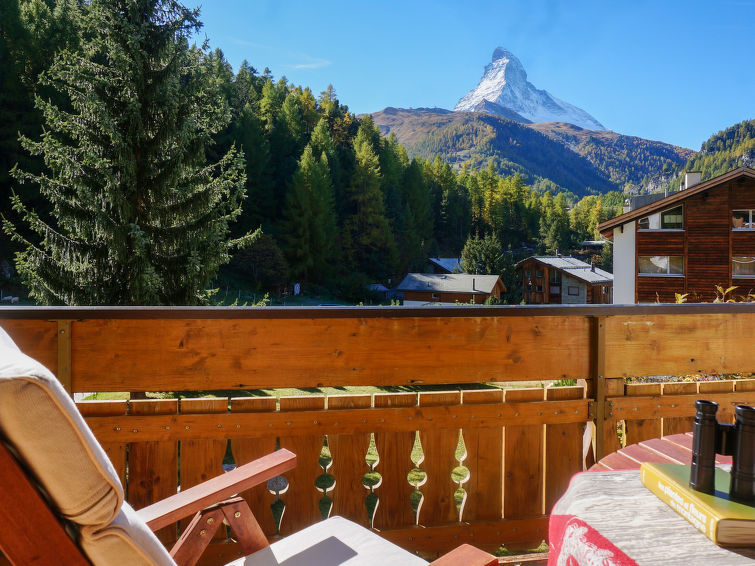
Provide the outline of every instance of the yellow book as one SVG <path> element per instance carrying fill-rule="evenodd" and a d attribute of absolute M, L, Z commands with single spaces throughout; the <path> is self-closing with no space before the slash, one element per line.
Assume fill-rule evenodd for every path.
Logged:
<path fill-rule="evenodd" d="M 699 492 L 689 488 L 690 466 L 672 464 L 644 463 L 641 466 L 641 482 L 646 487 L 679 514 L 686 519 L 715 543 L 724 546 L 755 546 L 755 507 L 731 501 L 729 495 L 730 474 L 716 467 L 715 476 L 715 496 Z"/>

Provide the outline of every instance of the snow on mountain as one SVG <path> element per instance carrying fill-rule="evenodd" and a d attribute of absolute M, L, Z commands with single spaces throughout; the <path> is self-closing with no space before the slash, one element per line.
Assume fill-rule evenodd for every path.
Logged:
<path fill-rule="evenodd" d="M 555 97 L 546 91 L 538 89 L 527 80 L 527 73 L 518 58 L 508 50 L 498 47 L 493 53 L 492 62 L 485 67 L 483 75 L 477 87 L 464 96 L 456 105 L 454 111 L 483 111 L 503 116 L 512 120 L 512 113 L 532 122 L 565 122 L 590 130 L 607 130 L 604 126 L 585 111 Z"/>

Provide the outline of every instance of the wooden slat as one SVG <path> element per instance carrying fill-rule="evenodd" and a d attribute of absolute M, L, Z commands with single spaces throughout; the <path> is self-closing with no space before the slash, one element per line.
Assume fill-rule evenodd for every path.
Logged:
<path fill-rule="evenodd" d="M 610 378 L 612 379 L 605 379 L 605 390 L 606 400 L 611 410 L 604 423 L 604 441 L 603 448 L 605 454 L 619 450 L 622 445 L 621 439 L 619 436 L 619 431 L 623 426 L 621 420 L 612 409 L 616 401 L 624 396 L 625 384 L 623 379 Z"/>
<path fill-rule="evenodd" d="M 639 465 L 638 462 L 625 456 L 618 452 L 614 452 L 606 456 L 600 460 L 600 464 L 611 470 L 632 469 L 638 469 Z"/>
<path fill-rule="evenodd" d="M 459 438 L 459 428 L 443 430 L 428 429 L 420 431 L 420 440 L 424 456 L 421 466 L 427 475 L 426 483 L 421 487 L 423 497 L 419 514 L 419 524 L 430 525 L 459 520 L 454 500 L 456 485 L 452 482 L 451 473 L 458 464 L 455 454 Z M 420 392 L 419 397 L 419 407 L 458 405 L 461 401 L 461 392 Z"/>
<path fill-rule="evenodd" d="M 332 459 L 332 464 L 329 473 L 335 477 L 336 483 L 335 487 L 331 494 L 333 501 L 332 514 L 342 516 L 365 526 L 370 525 L 365 504 L 365 499 L 369 492 L 363 485 L 364 474 L 369 471 L 365 458 L 370 442 L 371 435 L 367 432 L 359 434 L 350 434 L 328 435 L 328 443 Z M 328 398 L 328 410 L 336 411 L 340 409 L 369 408 L 372 401 L 370 395 L 333 395 Z"/>
<path fill-rule="evenodd" d="M 91 417 L 87 422 L 99 439 L 110 441 L 132 441 L 136 439 L 163 440 L 171 439 L 212 438 L 222 435 L 232 439 L 268 436 L 273 431 L 289 437 L 311 435 L 315 430 L 322 434 L 361 433 L 365 432 L 468 428 L 499 428 L 508 424 L 527 425 L 585 422 L 589 419 L 589 407 L 586 399 L 571 401 L 510 403 L 473 406 L 462 405 L 415 408 L 394 407 L 367 409 L 344 409 L 337 412 L 305 410 L 286 414 L 278 412 L 216 415 L 129 416 L 122 419 Z"/>
<path fill-rule="evenodd" d="M 381 485 L 374 490 L 380 500 L 372 524 L 380 530 L 395 528 L 407 527 L 415 523 L 415 517 L 410 502 L 410 495 L 413 490 L 407 479 L 408 473 L 413 468 L 411 453 L 415 437 L 415 430 L 397 431 L 375 431 L 375 445 L 380 459 L 375 469 L 381 474 Z M 417 406 L 417 393 L 380 393 L 374 395 L 373 405 L 378 409 L 396 407 L 407 408 Z"/>
<path fill-rule="evenodd" d="M 551 509 L 567 488 L 572 475 L 582 470 L 582 445 L 584 429 L 584 424 L 579 423 L 559 425 L 546 425 L 545 433 L 545 511 L 549 513 Z M 584 397 L 584 389 L 579 385 L 569 387 L 549 387 L 546 391 L 546 400 L 558 400 L 579 399 Z"/>
<path fill-rule="evenodd" d="M 126 415 L 128 407 L 126 400 L 113 400 L 109 401 L 81 401 L 76 404 L 78 411 L 85 417 L 96 416 L 100 417 L 107 416 L 122 416 Z M 100 440 L 100 444 L 108 456 L 116 471 L 125 491 L 126 485 L 126 467 L 127 445 L 125 441 L 119 442 L 104 442 Z"/>
<path fill-rule="evenodd" d="M 129 459 L 128 497 L 130 503 L 136 510 L 176 494 L 178 485 L 177 466 L 177 441 L 164 441 L 132 442 L 129 447 Z M 176 414 L 178 410 L 178 399 L 154 400 L 131 401 L 129 408 L 131 414 L 139 415 Z M 177 538 L 177 527 L 173 525 L 162 528 L 155 533 L 164 544 L 172 544 Z"/>
<path fill-rule="evenodd" d="M 698 387 L 699 398 L 703 399 L 711 394 L 720 393 L 732 393 L 735 389 L 735 382 L 732 380 L 722 380 L 720 381 L 699 382 Z M 724 423 L 735 423 L 735 403 L 726 403 L 720 404 L 716 416 L 718 421 Z"/>
<path fill-rule="evenodd" d="M 692 431 L 693 425 L 693 417 L 686 418 L 663 418 L 663 435 L 666 436 L 678 433 L 682 433 Z M 696 395 L 698 384 L 693 382 L 684 382 L 680 383 L 667 383 L 663 384 L 663 391 L 664 397 L 673 395 L 684 394 Z M 693 408 L 694 406 L 694 399 L 691 399 Z M 692 415 L 695 415 L 693 410 Z"/>
<path fill-rule="evenodd" d="M 464 317 L 446 317 L 266 319 L 86 320 L 76 322 L 73 356 L 74 390 L 105 391 L 245 389 L 276 386 L 299 387 L 326 385 L 389 385 L 528 380 L 535 376 L 542 379 L 587 376 L 587 359 L 572 353 L 587 350 L 587 319 L 580 317 L 550 316 Z"/>
<path fill-rule="evenodd" d="M 469 470 L 470 478 L 464 486 L 467 496 L 462 515 L 464 521 L 487 520 L 494 520 L 502 518 L 503 454 L 503 428 L 482 429 L 469 427 L 463 429 L 463 433 L 467 454 L 464 464 Z M 491 404 L 500 405 L 503 401 L 503 390 L 497 389 L 475 391 L 463 391 L 462 402 L 466 405 Z"/>
<path fill-rule="evenodd" d="M 205 440 L 186 439 L 180 443 L 180 483 L 182 491 L 223 473 L 222 465 L 228 441 L 224 438 Z M 184 414 L 219 414 L 226 413 L 228 409 L 228 398 L 185 398 L 180 401 L 180 411 Z M 215 539 L 225 539 L 225 529 L 219 529 L 215 535 Z M 188 524 L 188 520 L 182 523 Z"/>
<path fill-rule="evenodd" d="M 231 441 L 231 449 L 237 466 L 243 465 L 273 452 L 276 448 L 277 438 L 274 431 L 270 431 L 268 435 L 260 438 L 234 437 Z M 241 494 L 246 500 L 265 534 L 271 536 L 276 535 L 277 529 L 270 506 L 273 502 L 274 498 L 265 486 L 257 486 Z M 275 397 L 245 397 L 241 398 L 231 398 L 230 403 L 232 415 L 239 415 L 247 413 L 267 413 L 276 411 L 277 401 Z"/>
<path fill-rule="evenodd" d="M 606 316 L 606 347 L 610 353 L 606 360 L 606 375 L 628 377 L 648 375 L 687 375 L 705 373 L 734 373 L 751 371 L 753 364 L 749 347 L 744 344 L 755 322 L 755 314 L 747 312 L 725 314 L 667 315 Z"/>
<path fill-rule="evenodd" d="M 662 422 L 660 418 L 654 419 L 634 419 L 625 421 L 626 443 L 628 445 L 637 443 L 650 438 L 659 438 L 662 434 Z M 657 396 L 661 394 L 661 383 L 648 383 L 646 384 L 627 384 L 625 387 L 626 397 L 641 396 Z"/>
<path fill-rule="evenodd" d="M 543 443 L 544 429 L 543 425 L 534 425 L 530 426 L 507 426 L 504 431 L 504 517 L 508 519 L 539 515 L 543 513 L 544 504 L 543 495 Z M 544 389 L 510 389 L 505 392 L 505 403 L 514 402 L 538 401 L 544 398 Z"/>
<path fill-rule="evenodd" d="M 666 430 L 665 421 L 669 419 L 681 418 L 684 423 L 691 423 L 695 414 L 695 400 L 701 397 L 696 393 L 685 395 L 668 395 L 648 397 L 619 398 L 612 401 L 612 410 L 615 416 L 621 419 L 632 419 L 641 415 L 647 418 L 664 418 L 664 430 Z M 740 391 L 732 393 L 724 393 L 709 394 L 705 397 L 722 405 L 741 404 L 755 405 L 755 392 L 747 391 Z M 687 424 L 683 432 L 692 432 L 692 424 Z"/>
<path fill-rule="evenodd" d="M 285 475 L 289 482 L 289 487 L 285 497 L 286 511 L 281 524 L 281 534 L 285 535 L 297 531 L 322 519 L 318 505 L 321 494 L 315 487 L 315 481 L 323 472 L 319 459 L 323 447 L 324 435 L 314 429 L 309 436 L 280 436 L 280 448 L 285 448 L 297 455 L 297 467 Z M 293 396 L 279 398 L 281 414 L 292 416 L 299 410 L 325 409 L 325 396 Z"/>
<path fill-rule="evenodd" d="M 653 450 L 640 444 L 632 444 L 634 445 L 629 445 L 619 451 L 621 454 L 626 457 L 636 461 L 638 464 L 644 462 L 667 463 L 678 463 L 675 459 L 662 453 Z"/>

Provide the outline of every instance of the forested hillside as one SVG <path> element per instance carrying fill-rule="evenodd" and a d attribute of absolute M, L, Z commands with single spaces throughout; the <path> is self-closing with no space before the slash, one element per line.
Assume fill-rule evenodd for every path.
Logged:
<path fill-rule="evenodd" d="M 231 237 L 247 234 L 261 226 L 265 235 L 235 253 L 229 268 L 256 289 L 274 291 L 294 281 L 326 289 L 345 298 L 360 300 L 368 282 L 394 282 L 410 270 L 420 270 L 427 255 L 459 255 L 465 244 L 487 238 L 495 243 L 499 257 L 513 258 L 525 246 L 549 252 L 570 250 L 582 239 L 594 237 L 597 223 L 615 214 L 622 195 L 586 198 L 577 203 L 563 194 L 556 195 L 528 186 L 519 164 L 503 161 L 480 168 L 484 161 L 474 156 L 449 156 L 460 168 L 437 156 L 431 160 L 409 155 L 395 136 L 384 137 L 369 116 L 358 118 L 339 100 L 333 87 L 317 94 L 265 69 L 261 72 L 245 61 L 235 72 L 220 50 L 194 50 L 202 71 L 191 78 L 205 81 L 210 91 L 219 93 L 211 114 L 224 123 L 204 145 L 204 163 L 221 163 L 238 150 L 245 178 L 238 177 L 246 194 L 239 215 L 229 213 Z M 6 234 L 12 225 L 33 242 L 35 236 L 18 218 L 21 207 L 11 211 L 11 193 L 16 192 L 25 208 L 48 220 L 51 226 L 70 226 L 70 201 L 41 198 L 39 184 L 50 176 L 65 184 L 68 174 L 33 150 L 43 131 L 66 123 L 42 117 L 43 101 L 52 100 L 57 108 L 69 107 L 68 91 L 53 89 L 55 82 L 40 79 L 65 49 L 77 57 L 82 42 L 80 20 L 90 6 L 73 0 L 11 0 L 3 4 L 0 51 L 2 111 L 0 182 L 0 210 L 7 220 Z M 592 166 L 574 167 L 582 157 L 572 152 L 569 161 L 557 161 L 558 144 L 539 132 L 526 129 L 527 138 L 509 140 L 532 168 L 548 166 L 562 186 L 587 186 L 604 191 L 613 187 L 606 175 Z M 467 138 L 482 147 L 498 147 L 490 125 L 494 117 L 482 117 L 452 134 L 449 130 L 430 135 L 426 142 L 428 152 L 447 135 Z M 123 140 L 104 120 L 90 136 L 83 166 L 113 168 L 105 152 L 92 145 L 98 138 Z M 0 249 L 0 260 L 12 261 L 13 243 L 4 235 Z M 30 139 L 23 150 L 18 132 Z M 99 24 L 90 17 L 88 29 Z M 19 173 L 7 174 L 17 163 Z"/>
<path fill-rule="evenodd" d="M 606 131 L 593 131 L 562 123 L 523 124 L 484 112 L 452 112 L 435 109 L 405 109 L 388 108 L 371 116 L 384 133 L 393 132 L 407 148 L 410 156 L 429 158 L 439 155 L 457 167 L 466 161 L 478 166 L 492 162 L 500 174 L 522 173 L 528 182 L 560 187 L 580 196 L 645 185 L 650 178 L 669 173 L 682 164 L 694 153 L 690 150 L 663 143 Z"/>

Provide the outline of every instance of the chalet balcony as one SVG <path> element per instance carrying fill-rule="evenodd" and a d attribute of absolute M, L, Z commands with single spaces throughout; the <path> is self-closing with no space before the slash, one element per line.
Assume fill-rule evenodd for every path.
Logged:
<path fill-rule="evenodd" d="M 77 405 L 121 476 L 130 503 L 137 509 L 281 447 L 297 454 L 298 466 L 291 472 L 243 494 L 269 538 L 284 536 L 331 515 L 342 515 L 423 556 L 435 557 L 465 542 L 486 550 L 534 548 L 548 538 L 548 512 L 565 490 L 572 475 L 625 445 L 691 430 L 695 398 L 712 399 L 721 405 L 720 419 L 732 419 L 735 404 L 755 404 L 755 379 L 629 383 L 627 377 L 755 373 L 752 345 L 755 325 L 755 304 L 407 308 L 384 307 L 294 308 L 35 308 L 11 306 L 0 308 L 0 324 L 24 351 L 52 369 L 70 393 L 130 392 L 132 399 L 79 401 Z M 240 555 L 240 550 L 222 533 L 199 564 L 223 564 Z M 158 535 L 167 546 L 178 538 L 177 528 L 165 528 Z M 577 385 L 543 386 L 543 381 L 575 379 Z M 158 398 L 136 399 L 142 392 L 171 392 Z"/>

